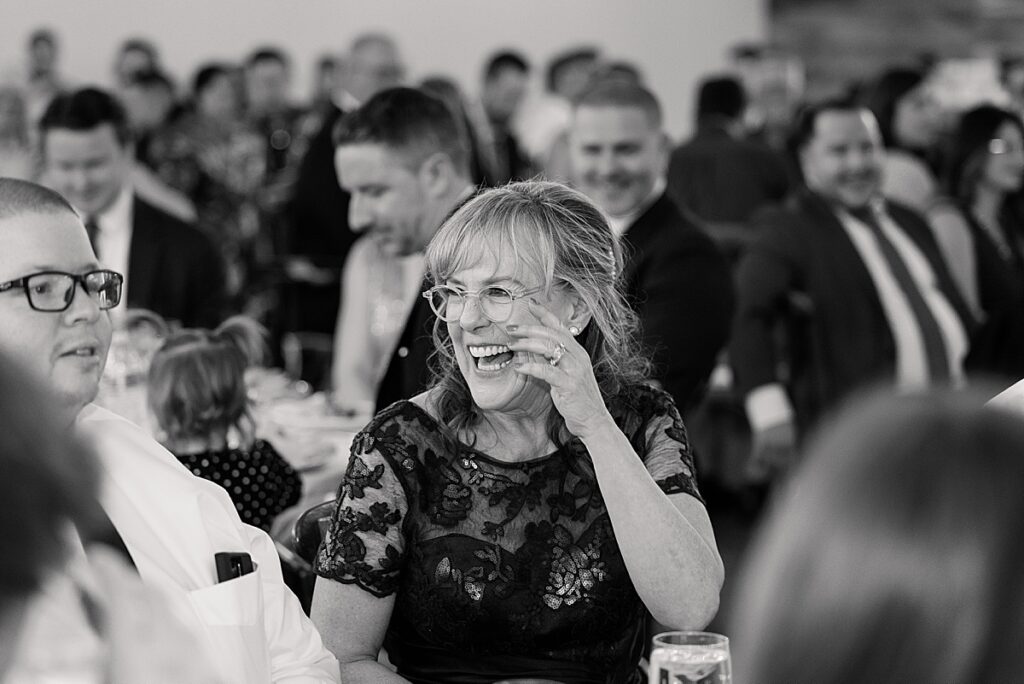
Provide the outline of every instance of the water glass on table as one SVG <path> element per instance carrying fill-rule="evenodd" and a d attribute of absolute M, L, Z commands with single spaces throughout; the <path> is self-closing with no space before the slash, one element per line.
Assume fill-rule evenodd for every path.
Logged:
<path fill-rule="evenodd" d="M 719 634 L 695 631 L 675 631 L 656 635 L 653 640 L 648 673 L 648 684 L 732 684 L 730 651 L 728 638 Z"/>

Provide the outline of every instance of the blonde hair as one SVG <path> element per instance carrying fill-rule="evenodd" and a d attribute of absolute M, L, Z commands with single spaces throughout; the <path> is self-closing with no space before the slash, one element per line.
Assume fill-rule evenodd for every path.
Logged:
<path fill-rule="evenodd" d="M 212 331 L 203 329 L 186 329 L 171 334 L 154 356 L 148 372 L 148 405 L 168 441 L 202 438 L 236 429 L 247 445 L 253 440 L 254 427 L 245 379 L 245 371 L 252 365 L 261 363 L 266 355 L 265 330 L 256 321 L 244 316 L 233 316 Z"/>
<path fill-rule="evenodd" d="M 497 259 L 508 249 L 514 258 L 517 276 L 525 271 L 540 274 L 547 290 L 560 283 L 578 294 L 592 318 L 578 339 L 590 356 L 596 377 L 606 403 L 628 385 L 648 381 L 650 364 L 638 351 L 638 319 L 621 294 L 620 281 L 623 259 L 619 244 L 602 214 L 584 195 L 557 182 L 524 181 L 484 191 L 466 202 L 441 227 L 426 249 L 427 268 L 434 283 L 443 283 L 454 273 L 489 257 Z M 458 367 L 446 324 L 436 319 L 433 332 L 436 351 L 432 358 L 439 419 L 458 431 L 466 429 L 478 420 L 469 390 Z M 555 443 L 561 443 L 563 424 L 554 410 L 548 428 Z"/>

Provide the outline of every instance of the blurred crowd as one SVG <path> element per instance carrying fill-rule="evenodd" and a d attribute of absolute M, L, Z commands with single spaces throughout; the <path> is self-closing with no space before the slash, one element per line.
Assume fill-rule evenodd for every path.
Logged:
<path fill-rule="evenodd" d="M 806 101 L 800 60 L 776 45 L 737 45 L 726 72 L 707 75 L 696 87 L 692 134 L 682 141 L 667 137 L 657 93 L 646 85 L 642 66 L 607 57 L 596 45 L 569 48 L 541 68 L 512 47 L 484 57 L 472 93 L 443 73 L 410 84 L 400 45 L 383 33 L 361 35 L 344 52 L 317 60 L 313 91 L 301 103 L 293 99 L 291 57 L 276 46 L 260 46 L 235 62 L 203 63 L 187 83 L 174 82 L 152 41 L 131 37 L 116 48 L 109 85 L 81 87 L 62 67 L 59 35 L 39 29 L 28 40 L 25 79 L 0 86 L 0 176 L 36 181 L 59 192 L 79 212 L 101 264 L 124 275 L 122 307 L 155 312 L 163 346 L 150 373 L 162 382 L 165 446 L 197 446 L 173 431 L 187 398 L 174 403 L 174 347 L 205 343 L 226 356 L 194 371 L 196 387 L 223 363 L 251 364 L 250 344 L 229 341 L 237 313 L 259 322 L 269 338 L 269 363 L 330 396 L 336 411 L 365 417 L 425 388 L 431 344 L 415 337 L 434 316 L 419 294 L 430 286 L 422 251 L 439 224 L 478 190 L 534 177 L 561 181 L 581 191 L 600 209 L 625 248 L 621 287 L 638 317 L 656 383 L 670 394 L 687 424 L 700 482 L 728 574 L 739 564 L 767 497 L 807 459 L 810 468 L 866 435 L 882 434 L 852 455 L 846 481 L 812 469 L 803 477 L 832 495 L 810 503 L 858 516 L 858 501 L 842 502 L 843 489 L 873 473 L 888 482 L 954 465 L 960 453 L 934 435 L 959 415 L 1020 441 L 1019 429 L 977 412 L 978 401 L 945 398 L 904 409 L 920 446 L 950 464 L 911 463 L 901 471 L 879 454 L 901 453 L 891 414 L 861 412 L 833 439 L 808 440 L 858 391 L 878 385 L 904 393 L 973 385 L 1002 390 L 1024 374 L 1024 60 L 921 60 L 829 88 L 833 98 Z M 809 570 L 777 552 L 794 533 L 805 546 L 817 537 L 807 513 L 790 504 L 775 511 L 757 559 L 799 603 L 805 589 L 792 579 Z M 276 471 L 273 490 L 244 519 L 268 530 L 274 515 L 298 499 L 299 479 L 268 444 L 252 447 Z M 740 609 L 746 636 L 785 627 L 790 640 L 816 632 L 795 617 L 774 614 L 751 578 Z M 743 655 L 770 675 L 788 672 L 777 643 Z M 246 419 L 239 411 L 213 444 L 203 436 L 188 465 L 197 474 L 208 450 L 228 448 L 223 435 Z M 860 559 L 836 551 L 833 567 L 853 566 Z M 436 101 L 448 112 L 443 121 L 428 112 Z M 125 314 L 111 310 L 115 325 L 126 326 Z M 986 484 L 967 483 L 979 500 Z M 816 681 L 793 673 L 785 681 Z"/>

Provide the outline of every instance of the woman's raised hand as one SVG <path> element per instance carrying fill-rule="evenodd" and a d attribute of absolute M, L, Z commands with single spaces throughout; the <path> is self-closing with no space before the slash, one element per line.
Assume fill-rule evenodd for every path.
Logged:
<path fill-rule="evenodd" d="M 555 407 L 562 416 L 569 431 L 582 439 L 612 420 L 603 400 L 588 353 L 554 314 L 530 298 L 529 303 L 530 311 L 539 319 L 540 325 L 509 325 L 505 330 L 516 339 L 509 346 L 511 350 L 527 352 L 544 357 L 547 361 L 531 361 L 516 365 L 516 372 L 543 380 L 550 386 L 550 395 Z"/>

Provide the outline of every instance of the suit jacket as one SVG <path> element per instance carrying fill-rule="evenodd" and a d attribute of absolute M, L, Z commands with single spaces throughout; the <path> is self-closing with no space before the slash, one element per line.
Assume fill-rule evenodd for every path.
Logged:
<path fill-rule="evenodd" d="M 436 318 L 425 298 L 417 297 L 387 368 L 385 374 L 378 387 L 375 411 L 380 411 L 396 401 L 413 397 L 426 389 L 430 381 L 429 360 L 435 349 L 432 337 L 432 329 Z M 421 288 L 424 290 L 431 286 L 426 280 Z"/>
<path fill-rule="evenodd" d="M 292 283 L 286 296 L 288 320 L 284 324 L 288 330 L 303 330 L 333 333 L 340 301 L 340 274 L 349 249 L 357 236 L 348 227 L 349 194 L 341 188 L 334 164 L 333 129 L 344 112 L 332 104 L 318 132 L 310 141 L 309 146 L 299 166 L 292 198 L 287 211 L 290 226 L 287 250 L 289 254 L 305 256 L 319 267 L 334 270 L 337 275 L 337 281 L 323 285 L 304 283 Z"/>
<path fill-rule="evenodd" d="M 674 398 L 680 411 L 695 403 L 715 364 L 718 354 L 727 342 L 734 305 L 733 284 L 727 262 L 710 237 L 680 211 L 666 194 L 662 194 L 626 231 L 622 237 L 625 260 L 623 283 L 627 299 L 640 318 L 643 342 L 652 356 L 655 367 L 654 376 Z"/>
<path fill-rule="evenodd" d="M 734 138 L 720 125 L 702 124 L 692 139 L 675 149 L 671 155 L 667 178 L 669 195 L 680 206 L 692 211 L 703 220 L 726 222 L 743 222 L 748 220 L 753 212 L 763 206 L 781 201 L 787 194 L 790 184 L 789 169 L 781 156 L 767 146 L 748 140 Z"/>
<path fill-rule="evenodd" d="M 856 388 L 873 381 L 893 381 L 896 368 L 896 343 L 870 273 L 834 211 L 822 197 L 804 190 L 784 206 L 763 214 L 758 223 L 759 237 L 750 247 L 738 269 L 738 310 L 729 352 L 739 390 L 744 394 L 764 384 L 781 381 L 778 370 L 782 356 L 777 335 L 781 328 L 794 322 L 788 306 L 796 297 L 807 304 L 795 325 L 790 325 L 786 359 L 790 374 L 788 387 L 799 424 L 806 426 Z M 886 207 L 891 218 L 917 246 L 930 263 L 941 289 L 970 334 L 973 324 L 969 309 L 953 280 L 928 225 L 916 212 L 891 201 Z"/>
<path fill-rule="evenodd" d="M 214 327 L 220 323 L 226 312 L 225 272 L 221 256 L 210 239 L 193 226 L 153 206 L 136 196 L 134 200 L 132 234 L 129 250 L 127 307 L 150 309 L 167 319 L 179 321 L 185 327 Z"/>

